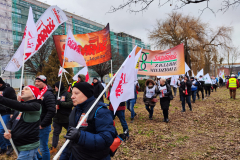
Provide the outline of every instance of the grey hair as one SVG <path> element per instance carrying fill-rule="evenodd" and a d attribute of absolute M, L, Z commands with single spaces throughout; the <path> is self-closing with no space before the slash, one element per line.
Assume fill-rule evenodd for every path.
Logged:
<path fill-rule="evenodd" d="M 166 82 L 166 79 L 165 78 L 161 78 L 160 81 Z"/>

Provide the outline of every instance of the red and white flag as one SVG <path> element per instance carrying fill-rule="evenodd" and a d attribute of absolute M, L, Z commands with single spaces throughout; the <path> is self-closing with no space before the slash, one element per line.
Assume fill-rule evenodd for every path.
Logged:
<path fill-rule="evenodd" d="M 68 58 L 69 63 L 70 61 L 74 61 L 83 66 L 87 66 L 84 58 L 82 54 L 81 53 L 80 48 L 78 46 L 77 42 L 74 37 L 72 33 L 71 29 L 69 26 L 68 32 L 66 44 L 67 44 L 65 48 L 64 54 L 65 58 Z"/>
<path fill-rule="evenodd" d="M 85 82 L 88 82 L 89 78 L 88 69 L 88 67 L 85 67 L 81 69 L 73 78 L 74 81 L 78 81 L 78 75 L 81 74 L 85 75 L 86 79 L 85 78 Z"/>
<path fill-rule="evenodd" d="M 62 73 L 65 73 L 63 72 L 68 73 L 65 69 L 60 66 L 59 72 L 58 73 L 58 77 L 60 77 Z"/>
<path fill-rule="evenodd" d="M 31 46 L 31 49 L 27 49 L 25 55 L 25 62 L 30 58 L 38 51 L 51 35 L 62 23 L 67 21 L 67 17 L 65 14 L 59 7 L 55 6 L 50 6 L 43 14 L 35 24 L 33 20 L 35 27 L 33 26 L 28 27 L 28 22 L 27 23 L 25 31 L 28 30 L 28 34 L 30 31 L 31 35 L 28 35 L 29 43 L 26 45 Z M 22 62 L 22 58 L 24 47 L 24 39 L 26 34 L 24 34 L 23 40 L 20 46 L 5 69 L 7 71 L 13 72 L 17 72 L 21 67 L 23 63 Z M 36 27 L 37 32 L 37 36 L 33 35 L 34 32 Z M 31 7 L 29 11 L 29 16 L 33 16 L 32 15 Z M 33 19 L 33 18 L 28 17 L 28 21 Z M 36 44 L 32 43 L 35 42 L 36 37 Z"/>
<path fill-rule="evenodd" d="M 129 99 L 133 99 L 134 97 L 134 86 L 135 68 L 135 64 L 136 66 L 135 59 L 135 53 L 137 46 L 135 46 L 135 47 L 124 62 L 121 69 L 116 76 L 110 94 L 110 101 L 113 107 L 114 111 L 114 113 L 116 112 L 118 107 L 121 102 L 126 101 Z"/>
<path fill-rule="evenodd" d="M 5 70 L 14 72 L 19 70 L 23 63 L 23 58 L 24 52 L 25 51 L 25 56 L 24 60 L 25 59 L 27 58 L 26 53 L 33 52 L 35 49 L 37 42 L 37 30 L 36 26 L 34 22 L 32 11 L 32 9 L 30 6 L 29 11 L 28 18 L 25 29 L 22 41 L 19 47 L 14 55 L 11 60 L 6 67 Z M 25 50 L 24 51 L 24 47 L 26 46 Z M 28 44 L 25 44 L 26 43 Z"/>
<path fill-rule="evenodd" d="M 171 77 L 171 81 L 170 85 L 175 87 L 176 89 L 177 87 L 177 83 L 179 76 L 178 75 L 174 75 Z"/>

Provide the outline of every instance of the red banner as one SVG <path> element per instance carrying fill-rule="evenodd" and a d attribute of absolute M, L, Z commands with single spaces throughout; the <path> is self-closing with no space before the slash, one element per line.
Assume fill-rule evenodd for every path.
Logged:
<path fill-rule="evenodd" d="M 111 46 L 110 35 L 109 24 L 102 30 L 85 34 L 78 34 L 74 35 L 74 37 L 79 45 L 75 46 L 77 50 L 79 49 L 82 55 L 83 55 L 86 62 L 87 66 L 91 66 L 95 65 L 111 60 Z M 67 35 L 53 35 L 54 41 L 58 54 L 61 65 L 62 65 L 65 47 L 65 43 L 66 41 Z M 80 67 L 79 63 L 65 61 L 64 69 L 65 68 Z"/>

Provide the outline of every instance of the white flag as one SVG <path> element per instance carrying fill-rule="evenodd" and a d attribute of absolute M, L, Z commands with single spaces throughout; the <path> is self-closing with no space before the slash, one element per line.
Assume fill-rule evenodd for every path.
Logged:
<path fill-rule="evenodd" d="M 27 54 L 33 52 L 35 49 L 37 42 L 37 30 L 36 26 L 34 22 L 32 11 L 32 9 L 30 6 L 29 11 L 28 18 L 25 29 L 22 41 L 19 47 L 12 58 L 8 64 L 5 69 L 7 71 L 15 72 L 19 70 L 21 67 L 23 63 L 23 58 L 24 52 L 25 50 L 25 56 L 24 60 L 28 59 L 27 58 Z M 24 51 L 24 49 L 25 45 L 26 47 Z M 26 43 L 28 44 L 25 44 Z"/>
<path fill-rule="evenodd" d="M 205 76 L 204 74 L 203 80 L 205 81 L 205 84 L 212 84 L 211 78 L 210 77 L 208 72 Z"/>
<path fill-rule="evenodd" d="M 89 78 L 88 69 L 88 67 L 85 67 L 81 69 L 73 78 L 74 81 L 78 81 L 78 75 L 81 74 L 85 75 L 86 79 L 85 78 L 85 82 L 88 82 Z"/>
<path fill-rule="evenodd" d="M 37 43 L 33 50 L 26 50 L 25 57 L 25 62 L 30 58 L 38 51 L 51 35 L 62 23 L 67 21 L 67 18 L 65 14 L 59 7 L 55 6 L 50 6 L 42 15 L 36 23 L 35 26 L 37 29 Z M 19 55 L 20 54 L 21 54 L 24 47 L 25 46 L 21 46 L 22 44 L 20 45 L 19 49 L 21 50 L 17 50 L 13 57 L 5 69 L 7 71 L 15 72 L 19 70 L 21 67 L 23 63 L 22 62 L 22 57 L 20 62 Z M 28 28 L 31 30 L 34 28 Z"/>
<path fill-rule="evenodd" d="M 126 59 L 122 65 L 122 67 L 121 69 L 116 76 L 115 80 L 112 87 L 110 94 L 110 101 L 113 107 L 115 113 L 120 103 L 129 99 L 133 99 L 134 97 L 134 86 L 135 60 L 135 53 L 137 46 L 135 46 L 135 47 Z"/>
<path fill-rule="evenodd" d="M 60 66 L 59 72 L 58 73 L 58 77 L 60 77 L 62 73 L 65 73 L 63 72 L 68 73 L 65 69 Z"/>
<path fill-rule="evenodd" d="M 174 75 L 171 77 L 171 81 L 170 85 L 175 87 L 176 89 L 177 85 L 176 87 L 179 76 L 178 75 Z"/>
<path fill-rule="evenodd" d="M 199 78 L 200 74 L 202 77 L 204 75 L 203 70 L 204 69 L 200 70 L 197 74 L 197 78 Z"/>
<path fill-rule="evenodd" d="M 192 77 L 196 77 L 195 76 L 193 72 L 192 70 Z"/>
<path fill-rule="evenodd" d="M 83 66 L 87 66 L 84 58 L 80 51 L 80 49 L 77 44 L 77 42 L 74 37 L 72 33 L 71 29 L 69 26 L 68 32 L 66 44 L 67 44 L 65 48 L 64 55 L 66 59 L 67 57 L 69 62 L 72 61 L 76 62 Z"/>
<path fill-rule="evenodd" d="M 185 73 L 189 71 L 190 69 L 186 62 L 185 63 Z"/>

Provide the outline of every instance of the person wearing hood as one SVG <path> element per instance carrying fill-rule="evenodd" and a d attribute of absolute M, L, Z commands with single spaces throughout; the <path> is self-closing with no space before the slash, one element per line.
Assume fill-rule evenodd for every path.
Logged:
<path fill-rule="evenodd" d="M 191 90 L 192 82 L 190 81 L 188 76 L 186 75 L 185 75 L 183 83 L 182 81 L 180 85 L 180 90 L 182 98 L 181 97 L 182 103 L 182 112 L 183 112 L 187 111 L 185 109 L 185 100 L 187 101 L 190 111 L 192 111 L 191 100 Z"/>
<path fill-rule="evenodd" d="M 15 111 L 10 121 L 8 122 L 7 127 L 9 133 L 4 132 L 4 136 L 7 140 L 8 139 L 12 138 L 13 142 L 16 147 L 18 151 L 18 160 L 27 160 L 32 159 L 30 160 L 36 159 L 39 145 L 40 145 L 39 138 L 39 133 L 40 117 L 42 109 L 40 100 L 36 100 L 39 93 L 39 89 L 38 88 L 34 86 L 29 85 L 24 87 L 21 93 L 20 99 L 21 99 L 25 102 L 21 102 L 0 96 L 0 104 L 4 105 L 11 109 L 16 110 Z"/>
<path fill-rule="evenodd" d="M 0 122 L 0 145 L 1 149 L 0 151 L 0 155 L 4 154 L 6 152 L 7 155 L 10 155 L 13 151 L 13 149 L 9 140 L 5 139 L 3 135 L 4 135 L 4 129 Z M 16 94 L 15 90 L 11 87 L 8 87 L 6 83 L 3 81 L 1 77 L 0 78 L 0 96 L 14 100 L 17 100 Z M 2 117 L 5 124 L 7 124 L 10 119 L 10 114 L 12 113 L 10 108 L 8 108 L 5 106 L 1 104 L 0 105 L 0 113 Z"/>
<path fill-rule="evenodd" d="M 161 108 L 163 111 L 164 120 L 163 121 L 167 123 L 169 122 L 168 116 L 168 112 L 170 103 L 170 101 L 169 97 L 172 96 L 172 91 L 170 86 L 171 85 L 167 83 L 166 80 L 167 79 L 161 78 L 160 81 L 160 86 L 159 84 L 158 89 L 160 100 L 160 104 Z"/>
<path fill-rule="evenodd" d="M 93 86 L 86 82 L 77 83 L 73 86 L 72 97 L 73 105 L 76 106 L 72 111 L 69 117 L 69 128 L 65 137 L 66 139 L 70 140 L 70 142 L 61 155 L 60 160 L 91 160 L 110 160 L 110 147 L 113 143 L 114 139 L 117 135 L 117 133 L 113 123 L 113 119 L 110 111 L 107 107 L 105 103 L 99 101 L 95 106 L 79 129 L 76 128 L 77 125 L 88 111 L 96 100 L 94 96 L 93 90 L 94 90 Z"/>
<path fill-rule="evenodd" d="M 155 106 L 157 101 L 156 100 L 158 99 L 156 99 L 158 91 L 158 87 L 155 84 L 153 80 L 149 79 L 145 82 L 145 88 L 143 96 L 143 100 L 145 104 L 145 107 L 149 114 L 149 119 L 152 120 L 153 113 L 154 109 Z"/>
<path fill-rule="evenodd" d="M 60 83 L 61 82 L 56 82 L 54 86 L 55 86 L 56 96 L 55 94 L 56 100 L 56 106 L 57 112 L 55 116 L 53 118 L 53 125 L 52 125 L 54 129 L 53 134 L 52 142 L 52 146 L 50 150 L 50 154 L 58 152 L 57 151 L 57 147 L 59 139 L 59 136 L 61 132 L 63 127 L 67 130 L 68 128 L 69 120 L 69 116 L 72 110 L 73 104 L 71 97 L 71 93 L 67 92 L 62 82 L 61 85 L 59 88 Z M 57 99 L 59 89 L 60 87 L 60 93 L 60 95 L 59 93 L 60 99 Z"/>
<path fill-rule="evenodd" d="M 104 89 L 100 81 L 95 77 L 93 80 L 93 84 L 94 90 L 93 89 L 94 96 L 95 98 L 99 98 L 98 97 Z M 103 95 L 100 99 L 100 101 L 104 102 Z"/>
<path fill-rule="evenodd" d="M 56 99 L 53 93 L 53 89 L 48 85 L 47 84 L 47 77 L 43 75 L 39 75 L 41 76 L 36 77 L 35 81 L 35 85 L 40 91 L 38 96 L 37 99 L 41 99 L 42 109 L 41 117 L 41 122 L 39 127 L 40 129 L 40 151 L 42 154 L 42 159 L 45 160 L 50 160 L 50 154 L 48 146 L 49 133 L 51 132 L 51 127 L 52 119 L 55 115 L 56 111 Z M 40 154 L 38 152 L 38 158 L 41 158 Z"/>
<path fill-rule="evenodd" d="M 235 99 L 236 95 L 236 89 L 239 88 L 239 83 L 237 79 L 236 79 L 234 74 L 232 74 L 230 79 L 228 81 L 226 86 L 229 90 L 230 94 L 230 98 L 231 98 Z"/>
<path fill-rule="evenodd" d="M 80 82 L 85 82 L 86 80 L 86 76 L 82 74 L 80 74 L 78 75 L 78 79 L 77 83 Z"/>

